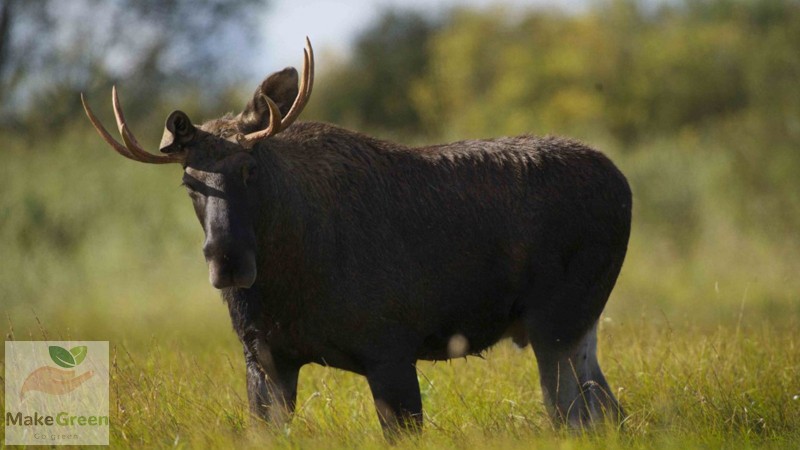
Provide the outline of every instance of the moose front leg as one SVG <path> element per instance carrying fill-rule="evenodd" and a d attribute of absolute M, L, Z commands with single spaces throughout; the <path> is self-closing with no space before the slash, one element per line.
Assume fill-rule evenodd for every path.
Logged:
<path fill-rule="evenodd" d="M 244 349 L 249 407 L 253 416 L 279 426 L 287 421 L 295 407 L 298 374 L 301 363 L 272 351 L 264 337 L 267 333 L 261 327 L 264 322 L 260 290 L 255 287 L 248 289 L 228 289 L 221 291 L 228 306 L 233 326 Z"/>
<path fill-rule="evenodd" d="M 246 356 L 246 366 L 247 388 L 249 407 L 251 414 L 255 417 L 266 420 L 268 419 L 268 405 L 270 401 L 268 397 L 268 393 L 265 375 L 259 367 L 257 362 Z"/>
<path fill-rule="evenodd" d="M 395 438 L 399 431 L 412 431 L 419 432 L 422 428 L 422 411 L 421 396 L 417 378 L 415 365 L 413 361 L 399 361 L 378 364 L 367 368 L 366 376 L 373 396 L 376 408 L 384 433 L 390 440 Z"/>
<path fill-rule="evenodd" d="M 275 426 L 280 427 L 288 421 L 294 411 L 296 400 L 299 366 L 285 359 L 274 357 L 267 347 L 260 345 L 254 351 L 245 347 L 245 353 L 247 376 L 247 386 L 250 411 L 257 418 L 262 419 Z"/>

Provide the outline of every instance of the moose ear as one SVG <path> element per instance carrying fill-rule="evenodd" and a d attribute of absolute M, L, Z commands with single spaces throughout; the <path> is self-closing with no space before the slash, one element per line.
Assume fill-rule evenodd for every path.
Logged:
<path fill-rule="evenodd" d="M 164 153 L 174 153 L 182 150 L 182 146 L 190 142 L 195 136 L 196 129 L 187 115 L 183 111 L 176 110 L 171 113 L 166 120 L 165 127 L 160 146 L 160 151 Z"/>
<path fill-rule="evenodd" d="M 287 67 L 281 71 L 274 73 L 264 80 L 256 90 L 251 100 L 240 115 L 244 128 L 249 129 L 263 129 L 269 124 L 269 108 L 264 96 L 269 97 L 278 107 L 283 117 L 288 113 L 298 94 L 298 74 L 295 68 Z"/>

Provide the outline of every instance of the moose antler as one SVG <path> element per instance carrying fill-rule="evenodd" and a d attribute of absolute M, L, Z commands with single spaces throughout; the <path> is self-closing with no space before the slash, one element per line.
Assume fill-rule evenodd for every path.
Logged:
<path fill-rule="evenodd" d="M 263 97 L 267 104 L 270 112 L 269 124 L 266 128 L 246 135 L 240 134 L 236 136 L 237 142 L 246 149 L 251 149 L 257 142 L 279 133 L 289 127 L 297 118 L 309 100 L 313 86 L 314 78 L 314 59 L 313 50 L 309 38 L 306 36 L 306 47 L 304 50 L 304 59 L 302 75 L 297 96 L 292 106 L 286 116 L 282 118 L 278 107 L 273 100 L 264 95 Z"/>
<path fill-rule="evenodd" d="M 179 163 L 183 162 L 185 158 L 185 154 L 181 153 L 177 154 L 170 154 L 162 156 L 153 154 L 144 150 L 130 131 L 124 117 L 117 93 L 115 85 L 112 89 L 112 102 L 118 128 L 125 146 L 114 139 L 96 117 L 81 92 L 81 101 L 85 111 L 89 119 L 101 137 L 116 151 L 123 156 L 135 161 L 154 164 Z"/>

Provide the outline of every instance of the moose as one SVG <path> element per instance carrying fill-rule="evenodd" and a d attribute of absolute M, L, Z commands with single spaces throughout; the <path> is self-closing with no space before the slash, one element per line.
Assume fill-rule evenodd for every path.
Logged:
<path fill-rule="evenodd" d="M 212 286 L 219 289 L 244 350 L 249 407 L 254 416 L 279 425 L 290 419 L 295 406 L 299 368 L 313 362 L 366 376 L 382 428 L 387 435 L 422 429 L 423 415 L 416 366 L 418 360 L 440 360 L 480 354 L 505 337 L 522 347 L 531 344 L 537 363 L 546 407 L 554 423 L 582 430 L 604 420 L 619 424 L 626 417 L 600 369 L 596 354 L 598 320 L 621 270 L 630 234 L 632 197 L 626 178 L 604 154 L 572 139 L 524 135 L 413 148 L 371 137 L 326 123 L 295 121 L 310 98 L 314 81 L 314 55 L 307 37 L 302 74 L 290 67 L 266 77 L 241 112 L 195 125 L 182 110 L 168 115 L 158 155 L 142 149 L 126 122 L 115 87 L 111 97 L 122 144 L 110 135 L 81 96 L 86 115 L 102 138 L 119 154 L 135 161 L 152 164 L 181 163 L 182 179 L 204 232 L 203 250 Z"/>

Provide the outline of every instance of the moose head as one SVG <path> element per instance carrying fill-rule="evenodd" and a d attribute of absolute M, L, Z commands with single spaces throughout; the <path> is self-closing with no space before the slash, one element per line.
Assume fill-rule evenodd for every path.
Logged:
<path fill-rule="evenodd" d="M 117 124 L 123 143 L 114 139 L 97 118 L 81 94 L 81 99 L 87 116 L 101 137 L 119 154 L 135 161 L 153 164 L 180 163 L 184 168 L 183 181 L 205 234 L 203 250 L 208 267 L 210 283 L 218 289 L 233 287 L 250 288 L 256 279 L 256 240 L 251 208 L 258 192 L 258 161 L 251 153 L 258 143 L 287 129 L 297 118 L 307 103 L 312 90 L 314 78 L 314 58 L 310 41 L 306 38 L 302 76 L 298 84 L 298 72 L 292 68 L 287 68 L 268 77 L 257 88 L 253 97 L 242 112 L 206 122 L 197 127 L 183 111 L 176 110 L 167 117 L 159 151 L 164 155 L 153 154 L 143 149 L 129 129 L 121 107 L 116 88 L 112 88 L 112 102 Z"/>

